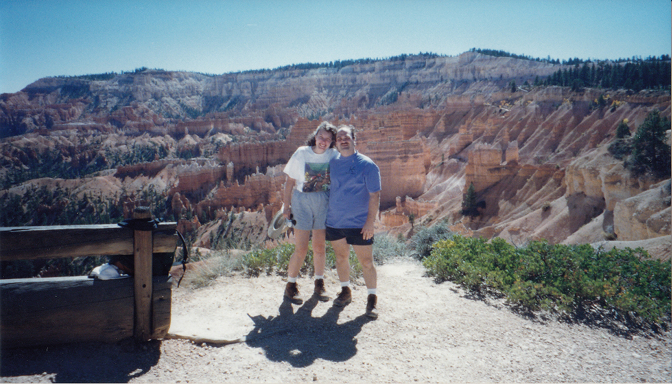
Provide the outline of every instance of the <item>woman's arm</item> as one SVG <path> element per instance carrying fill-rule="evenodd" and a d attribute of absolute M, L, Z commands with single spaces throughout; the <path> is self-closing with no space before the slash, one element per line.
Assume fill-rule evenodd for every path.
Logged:
<path fill-rule="evenodd" d="M 288 176 L 287 175 L 283 196 L 283 201 L 284 207 L 283 214 L 287 220 L 289 219 L 291 212 L 291 204 L 292 192 L 294 187 L 296 183 L 296 180 Z"/>

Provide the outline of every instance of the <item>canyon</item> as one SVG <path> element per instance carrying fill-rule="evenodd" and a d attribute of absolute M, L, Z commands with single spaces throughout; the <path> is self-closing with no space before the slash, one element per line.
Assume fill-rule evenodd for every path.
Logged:
<path fill-rule="evenodd" d="M 98 198 L 113 201 L 128 215 L 136 205 L 153 205 L 153 212 L 176 220 L 195 247 L 220 248 L 228 242 L 265 243 L 268 223 L 282 205 L 281 194 L 285 179 L 282 169 L 293 152 L 323 120 L 357 127 L 357 149 L 374 160 L 382 172 L 381 210 L 376 225 L 377 232 L 408 238 L 419 229 L 446 222 L 454 232 L 469 236 L 498 237 L 519 246 L 541 238 L 553 243 L 645 248 L 655 258 L 670 259 L 670 177 L 636 176 L 607 151 L 619 123 L 625 120 L 633 134 L 653 110 L 670 118 L 670 90 L 640 91 L 529 85 L 567 66 L 467 52 L 457 56 L 413 55 L 394 59 L 356 62 L 343 67 L 289 68 L 216 75 L 143 69 L 99 79 L 85 76 L 41 79 L 17 93 L 0 95 L 0 175 L 5 181 L 0 196 L 5 202 L 15 196 L 24 197 L 39 188 L 67 190 L 69 200 Z M 480 206 L 478 217 L 464 216 L 461 212 L 463 196 L 472 183 Z M 26 176 L 29 170 L 46 166 L 44 158 L 80 175 L 68 178 L 46 173 Z M 60 200 L 39 205 L 47 217 L 66 203 Z M 34 219 L 20 225 L 38 225 Z M 511 82 L 519 84 L 512 93 Z M 149 190 L 159 198 L 151 200 Z"/>

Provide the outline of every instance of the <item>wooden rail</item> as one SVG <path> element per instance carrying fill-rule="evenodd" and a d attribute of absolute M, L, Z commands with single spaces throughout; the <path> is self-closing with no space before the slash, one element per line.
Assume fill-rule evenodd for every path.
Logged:
<path fill-rule="evenodd" d="M 172 283 L 170 276 L 152 276 L 153 255 L 158 254 L 174 253 L 177 245 L 176 223 L 159 223 L 156 228 L 150 230 L 124 227 L 117 225 L 88 225 L 0 228 L 0 261 L 8 261 L 96 256 L 133 255 L 134 269 L 133 279 L 97 280 L 85 276 L 73 277 L 14 279 L 0 280 L 0 344 L 1 348 L 55 344 L 69 342 L 94 341 L 110 342 L 133 336 L 139 341 L 161 338 L 167 333 L 170 323 L 170 307 Z M 151 214 L 146 206 L 135 209 L 134 219 L 144 221 L 151 219 Z"/>
<path fill-rule="evenodd" d="M 105 225 L 40 226 L 30 227 L 0 227 L 0 259 L 5 261 L 66 258 L 90 256 L 134 255 L 134 231 L 115 224 Z M 161 253 L 174 252 L 177 240 L 177 236 L 175 232 L 176 223 L 159 223 L 158 228 L 152 232 L 154 253 Z"/>

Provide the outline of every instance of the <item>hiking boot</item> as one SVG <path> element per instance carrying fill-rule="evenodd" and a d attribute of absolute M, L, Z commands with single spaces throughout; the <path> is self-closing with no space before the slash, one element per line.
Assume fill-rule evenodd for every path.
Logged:
<path fill-rule="evenodd" d="M 330 297 L 325 294 L 326 292 L 323 279 L 316 279 L 315 281 L 314 296 L 320 301 L 321 301 L 325 302 L 330 300 Z"/>
<path fill-rule="evenodd" d="M 293 304 L 300 305 L 304 302 L 303 301 L 299 295 L 298 287 L 296 282 L 292 283 L 288 282 L 285 289 L 284 296 L 290 300 Z"/>
<path fill-rule="evenodd" d="M 367 304 L 366 311 L 365 315 L 371 318 L 377 319 L 378 315 L 378 311 L 376 307 L 377 301 L 377 296 L 374 294 L 369 294 L 367 300 Z"/>
<path fill-rule="evenodd" d="M 337 298 L 333 300 L 333 305 L 340 307 L 342 307 L 348 305 L 352 300 L 352 296 L 350 288 L 346 286 L 347 287 L 342 287 L 342 289 Z"/>

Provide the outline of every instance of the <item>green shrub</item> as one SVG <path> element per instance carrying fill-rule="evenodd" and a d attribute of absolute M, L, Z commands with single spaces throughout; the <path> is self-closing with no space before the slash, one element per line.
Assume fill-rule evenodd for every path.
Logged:
<path fill-rule="evenodd" d="M 461 213 L 465 216 L 478 216 L 479 214 L 477 207 L 475 188 L 472 182 L 470 185 L 467 191 L 463 196 L 463 199 Z"/>
<path fill-rule="evenodd" d="M 626 137 L 624 138 L 616 139 L 609 144 L 608 149 L 609 153 L 615 158 L 619 160 L 622 160 L 626 158 L 631 154 L 632 150 L 632 146 L 631 139 Z"/>
<path fill-rule="evenodd" d="M 429 256 L 434 243 L 440 240 L 449 239 L 453 236 L 453 234 L 446 223 L 440 223 L 430 227 L 423 227 L 414 234 L 411 239 L 410 244 L 415 253 L 416 257 L 421 260 Z"/>
<path fill-rule="evenodd" d="M 188 271 L 185 275 L 185 280 L 182 284 L 186 283 L 194 288 L 199 288 L 206 287 L 212 284 L 217 277 L 229 275 L 234 271 L 241 268 L 241 260 L 237 258 L 233 258 L 229 256 L 222 255 L 223 252 L 215 252 L 215 255 L 211 256 L 209 262 L 198 269 L 194 271 Z"/>
<path fill-rule="evenodd" d="M 246 254 L 243 258 L 242 263 L 243 268 L 246 273 L 251 276 L 258 276 L 263 272 L 270 274 L 275 270 L 286 270 L 290 258 L 294 251 L 295 245 L 288 243 L 283 243 L 273 248 L 267 249 L 255 249 Z"/>
<path fill-rule="evenodd" d="M 619 139 L 627 137 L 630 137 L 631 135 L 630 129 L 626 122 L 626 120 L 622 120 L 617 127 L 616 132 L 616 138 Z"/>
<path fill-rule="evenodd" d="M 660 179 L 669 178 L 671 160 L 670 145 L 666 144 L 665 132 L 670 128 L 670 120 L 666 117 L 661 117 L 659 111 L 655 110 L 648 114 L 643 123 L 639 127 L 635 135 L 632 139 L 632 153 L 628 160 L 628 168 L 636 175 L 640 175 L 644 173 L 650 173 Z"/>
<path fill-rule="evenodd" d="M 552 207 L 550 202 L 546 201 L 542 204 L 542 211 L 545 212 L 549 211 L 551 208 Z"/>
<path fill-rule="evenodd" d="M 292 255 L 295 249 L 295 245 L 290 243 L 282 243 L 274 248 L 266 249 L 259 248 L 251 251 L 242 256 L 236 263 L 216 268 L 211 268 L 202 280 L 213 279 L 229 270 L 240 270 L 251 276 L 258 276 L 263 273 L 270 274 L 275 273 L 285 275 Z M 383 264 L 389 257 L 404 256 L 408 253 L 405 244 L 386 235 L 378 235 L 375 240 L 373 248 L 374 263 Z M 362 277 L 362 267 L 351 247 L 349 256 L 350 268 L 350 279 L 354 281 Z M 314 255 L 311 242 L 304 262 L 299 272 L 305 275 L 315 275 L 313 260 Z M 330 242 L 326 243 L 326 257 L 325 270 L 333 270 L 336 266 L 335 254 Z M 205 286 L 207 282 L 201 281 L 198 285 Z M 220 253 L 229 251 L 221 251 L 215 254 L 221 258 Z M 228 257 L 221 257 L 224 259 L 231 259 Z"/>
<path fill-rule="evenodd" d="M 271 250 L 267 249 L 257 249 L 249 252 L 243 258 L 243 267 L 246 273 L 251 276 L 258 276 L 265 271 L 268 275 L 273 271 L 277 264 L 277 261 Z"/>
<path fill-rule="evenodd" d="M 509 303 L 533 310 L 551 310 L 563 312 L 570 312 L 590 303 L 598 303 L 605 308 L 611 308 L 622 313 L 633 313 L 648 321 L 657 323 L 670 314 L 670 298 L 671 294 L 670 277 L 670 262 L 651 260 L 647 252 L 640 248 L 634 250 L 627 248 L 623 250 L 613 249 L 607 252 L 596 251 L 589 245 L 551 245 L 544 241 L 535 241 L 523 248 L 516 248 L 498 237 L 488 243 L 485 239 L 467 238 L 457 235 L 450 240 L 442 240 L 435 244 L 430 256 L 423 260 L 423 265 L 427 268 L 429 275 L 441 280 L 450 280 L 472 291 L 496 291 L 505 295 Z"/>
<path fill-rule="evenodd" d="M 295 245 L 290 243 L 282 243 L 274 248 L 266 249 L 256 249 L 249 252 L 242 258 L 241 269 L 250 276 L 258 276 L 262 273 L 271 274 L 274 272 L 283 275 L 287 273 L 288 264 L 295 249 Z M 350 268 L 350 280 L 356 280 L 362 276 L 362 268 L 354 252 L 351 247 L 349 256 Z M 313 254 L 311 242 L 304 262 L 300 270 L 301 273 L 307 275 L 314 275 Z M 329 241 L 326 246 L 326 257 L 325 270 L 334 269 L 336 264 L 335 259 L 335 254 Z"/>
<path fill-rule="evenodd" d="M 373 254 L 374 260 L 377 265 L 384 264 L 386 260 L 392 257 L 400 257 L 407 256 L 408 252 L 405 242 L 396 239 L 386 234 L 382 234 L 380 235 L 376 235 L 373 247 Z"/>

